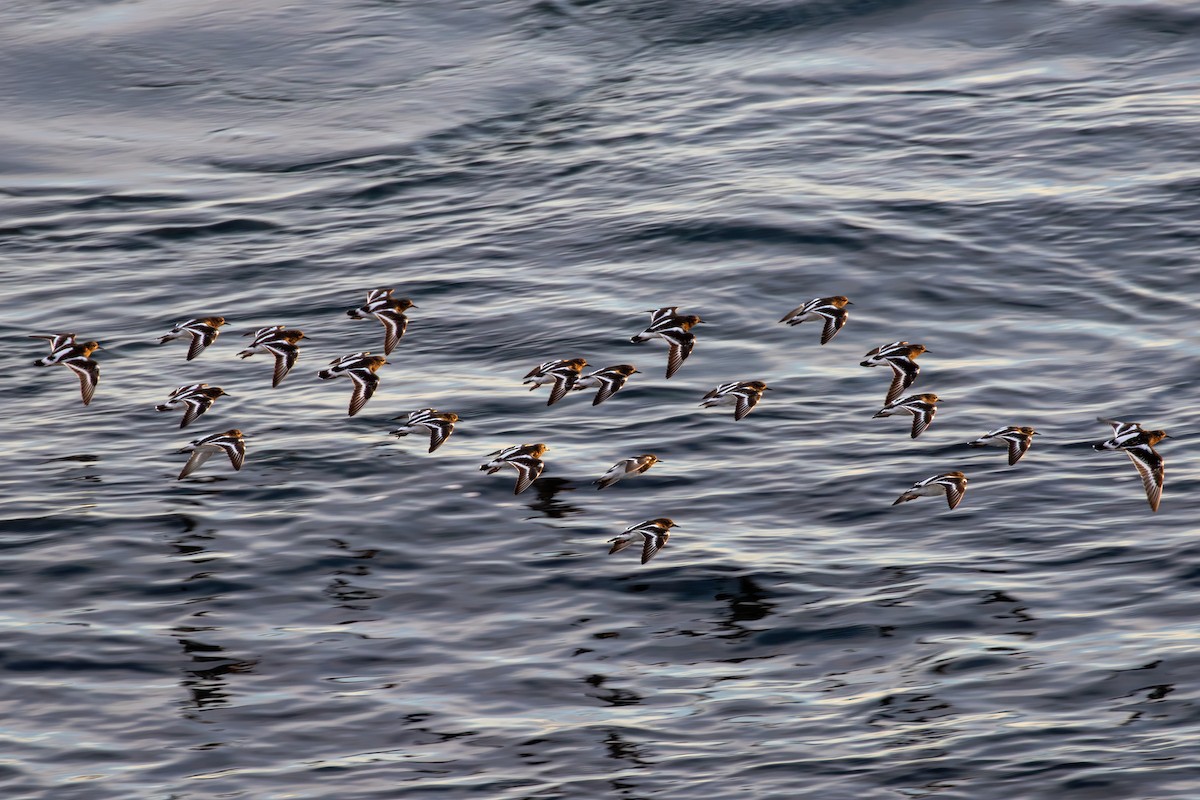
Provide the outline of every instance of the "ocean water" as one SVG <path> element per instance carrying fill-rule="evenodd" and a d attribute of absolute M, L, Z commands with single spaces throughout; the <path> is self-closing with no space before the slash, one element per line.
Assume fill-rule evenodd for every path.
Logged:
<path fill-rule="evenodd" d="M 0 350 L 2 707 L 0 794 L 5 800 L 520 798 L 939 800 L 1192 800 L 1200 795 L 1200 545 L 1196 523 L 1200 161 L 1200 11 L 1193 2 L 1109 0 L 580 0 L 56 1 L 1 6 Z M 347 418 L 348 383 L 314 376 L 337 355 L 382 348 L 382 326 L 345 316 L 375 287 L 392 287 L 419 305 L 364 412 Z M 857 365 L 867 350 L 899 338 L 928 346 L 914 389 L 943 397 L 933 426 L 913 441 L 907 418 L 874 419 L 891 375 Z M 598 408 L 579 393 L 550 408 L 519 381 L 535 363 L 569 356 L 644 370 Z M 1090 448 L 1111 431 L 1097 415 L 1165 428 L 1166 492 L 1156 515 L 1126 458 Z M 101 384 L 87 408 L 69 371 L 31 366 L 46 348 L 28 335 L 67 330 L 100 342 Z M 629 343 L 659 305 L 703 316 L 694 354 L 669 382 L 661 343 Z M 242 332 L 280 322 L 307 332 L 298 367 L 274 390 L 267 356 L 238 360 Z M 549 444 L 544 478 L 514 497 L 512 470 L 488 477 L 477 468 L 489 451 L 526 441 Z M 232 427 L 251 435 L 240 473 L 218 458 L 177 482 L 187 441 Z M 805 299 L 835 294 L 852 298 L 848 325 L 825 347 L 814 322 L 790 329 L 776 320 Z M 392 417 L 428 405 L 463 417 L 450 441 L 431 456 L 419 437 L 391 438 Z M 633 549 L 609 557 L 606 540 L 633 523 L 660 515 L 680 524 L 665 549 L 644 566 Z M 176 385 L 204 381 L 230 392 L 187 430 L 154 409 Z M 716 384 L 754 378 L 774 388 L 745 420 L 697 403 Z M 183 343 L 155 344 L 176 321 L 216 313 L 230 320 L 215 344 L 190 363 Z M 1019 464 L 964 442 L 1005 424 L 1034 425 L 1041 434 Z M 956 511 L 937 498 L 890 505 L 912 482 L 954 468 L 971 481 Z M 590 484 L 617 459 L 654 452 L 663 464 L 600 493 Z"/>

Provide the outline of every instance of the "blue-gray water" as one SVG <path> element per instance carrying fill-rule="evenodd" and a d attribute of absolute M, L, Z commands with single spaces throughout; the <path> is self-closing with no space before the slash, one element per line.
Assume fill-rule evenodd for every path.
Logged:
<path fill-rule="evenodd" d="M 0 170 L 2 524 L 0 797 L 57 800 L 592 798 L 899 800 L 1194 800 L 1200 793 L 1200 548 L 1196 525 L 1200 158 L 1200 13 L 1194 3 L 1123 0 L 579 0 L 215 2 L 60 0 L 0 7 Z M 382 347 L 382 327 L 344 314 L 382 285 L 420 305 L 365 411 L 347 419 L 348 382 L 319 382 L 314 372 L 338 354 Z M 907 418 L 874 419 L 890 375 L 857 366 L 867 349 L 899 338 L 929 346 L 917 389 L 944 397 L 934 425 L 914 442 Z M 573 356 L 643 367 L 622 393 L 595 409 L 578 393 L 551 408 L 519 383 L 534 363 Z M 1109 433 L 1098 414 L 1168 429 L 1163 508 L 1153 515 L 1129 460 L 1090 448 Z M 65 330 L 101 341 L 102 382 L 89 408 L 67 369 L 32 367 L 46 347 L 26 335 Z M 665 304 L 705 317 L 695 352 L 675 378 L 664 382 L 665 347 L 628 341 Z M 281 322 L 309 333 L 298 368 L 274 391 L 267 356 L 237 360 L 242 331 Z M 550 444 L 544 480 L 514 498 L 512 470 L 490 477 L 477 470 L 489 450 L 538 440 Z M 177 482 L 185 442 L 231 426 L 253 434 L 241 473 L 219 459 Z M 464 421 L 441 451 L 387 436 L 393 416 L 425 405 L 458 412 Z M 633 550 L 608 557 L 605 541 L 630 523 L 665 514 L 680 524 L 666 549 L 644 567 Z M 852 297 L 850 323 L 824 348 L 815 322 L 788 329 L 776 320 L 805 299 L 834 293 Z M 153 408 L 173 387 L 202 380 L 231 392 L 187 430 Z M 696 404 L 718 382 L 764 379 L 775 388 L 745 420 Z M 190 363 L 183 343 L 154 344 L 178 320 L 212 313 L 231 320 L 216 344 Z M 963 442 L 1007 424 L 1035 425 L 1042 433 L 1019 465 Z M 957 467 L 971 482 L 957 511 L 936 498 L 890 505 L 913 481 Z M 619 458 L 644 451 L 664 460 L 646 475 L 598 493 L 589 484 Z"/>

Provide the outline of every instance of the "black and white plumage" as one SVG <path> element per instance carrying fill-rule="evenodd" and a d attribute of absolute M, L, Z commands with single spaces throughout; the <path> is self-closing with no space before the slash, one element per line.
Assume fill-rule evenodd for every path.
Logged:
<path fill-rule="evenodd" d="M 255 337 L 247 348 L 238 353 L 242 360 L 258 353 L 265 353 L 273 355 L 275 360 L 272 382 L 272 387 L 276 388 L 293 368 L 298 358 L 299 350 L 298 343 L 300 339 L 307 338 L 301 330 L 288 329 L 281 324 L 262 328 L 242 335 Z"/>
<path fill-rule="evenodd" d="M 1014 465 L 1024 455 L 1031 445 L 1033 436 L 1038 434 L 1034 428 L 1026 426 L 1009 426 L 991 431 L 967 444 L 974 447 L 999 446 L 1008 448 L 1008 465 Z"/>
<path fill-rule="evenodd" d="M 575 358 L 545 362 L 533 368 L 523 378 L 523 384 L 530 385 L 530 392 L 545 384 L 554 383 L 546 405 L 552 405 L 564 397 L 574 386 L 580 375 L 582 368 L 588 364 L 584 358 Z"/>
<path fill-rule="evenodd" d="M 50 353 L 46 358 L 50 358 L 58 351 L 75 344 L 77 334 L 73 333 L 60 333 L 56 334 L 29 335 L 30 338 L 46 340 L 49 345 Z M 43 366 L 58 362 L 47 362 L 45 363 L 38 363 L 38 365 Z M 38 361 L 45 361 L 45 358 Z"/>
<path fill-rule="evenodd" d="M 1113 434 L 1111 438 L 1093 446 L 1097 450 L 1114 450 L 1145 445 L 1153 446 L 1165 438 L 1170 438 L 1166 432 L 1161 430 L 1147 430 L 1138 423 L 1124 422 L 1101 417 L 1097 417 L 1097 421 L 1111 425 L 1113 429 Z"/>
<path fill-rule="evenodd" d="M 914 359 L 927 351 L 924 345 L 919 344 L 911 345 L 903 340 L 875 348 L 866 354 L 865 359 L 860 362 L 860 366 L 869 367 L 887 365 L 893 370 L 893 379 L 885 399 L 885 404 L 890 404 L 914 383 L 920 372 L 920 367 Z"/>
<path fill-rule="evenodd" d="M 930 425 L 937 410 L 935 404 L 941 401 L 935 393 L 924 393 L 903 398 L 903 399 L 886 405 L 879 411 L 874 414 L 872 418 L 887 417 L 899 411 L 906 411 L 913 415 L 911 438 L 916 438 Z"/>
<path fill-rule="evenodd" d="M 1097 420 L 1113 426 L 1113 436 L 1104 442 L 1094 445 L 1095 450 L 1121 450 L 1127 455 L 1135 467 L 1141 479 L 1152 511 L 1157 513 L 1161 500 L 1165 477 L 1165 466 L 1163 458 L 1153 447 L 1163 439 L 1171 438 L 1164 430 L 1147 430 L 1137 423 L 1129 423 L 1103 418 Z"/>
<path fill-rule="evenodd" d="M 317 376 L 325 381 L 347 376 L 352 382 L 354 387 L 349 406 L 348 416 L 353 416 L 359 412 L 373 395 L 379 383 L 379 376 L 375 374 L 379 367 L 388 362 L 384 356 L 371 355 L 368 350 L 343 356 L 330 362 L 330 366 L 318 372 Z"/>
<path fill-rule="evenodd" d="M 97 350 L 103 349 L 96 341 L 78 343 L 74 342 L 75 334 L 58 334 L 51 337 L 34 337 L 48 339 L 52 347 L 51 353 L 44 357 L 33 362 L 37 366 L 61 365 L 71 370 L 79 378 L 83 405 L 89 405 L 93 397 L 99 378 L 99 364 L 90 357 Z"/>
<path fill-rule="evenodd" d="M 237 429 L 231 429 L 222 433 L 214 434 L 194 441 L 178 452 L 192 454 L 179 474 L 177 480 L 188 476 L 214 455 L 222 453 L 227 455 L 235 471 L 242 469 L 245 458 L 245 445 L 242 432 Z"/>
<path fill-rule="evenodd" d="M 724 405 L 735 405 L 734 417 L 735 421 L 740 420 L 748 414 L 758 403 L 762 396 L 762 392 L 770 388 L 762 381 L 755 380 L 721 384 L 707 393 L 700 404 L 703 408 Z"/>
<path fill-rule="evenodd" d="M 489 453 L 489 460 L 479 468 L 492 475 L 505 466 L 510 466 L 517 470 L 518 475 L 513 494 L 519 494 L 529 487 L 541 474 L 544 468 L 542 457 L 548 448 L 542 443 L 517 445 Z"/>
<path fill-rule="evenodd" d="M 918 482 L 900 496 L 892 505 L 896 505 L 924 496 L 935 496 L 944 495 L 951 511 L 957 506 L 964 496 L 968 480 L 962 471 L 951 471 L 930 477 Z"/>
<path fill-rule="evenodd" d="M 156 411 L 163 412 L 183 407 L 185 410 L 179 428 L 184 428 L 205 412 L 209 410 L 218 398 L 227 394 L 221 387 L 210 387 L 205 383 L 180 386 L 171 393 L 166 402 L 155 406 Z"/>
<path fill-rule="evenodd" d="M 195 318 L 176 324 L 169 333 L 159 338 L 159 344 L 179 338 L 190 337 L 190 344 L 186 358 L 189 362 L 195 358 L 219 336 L 219 328 L 225 324 L 225 318 L 218 316 Z"/>
<path fill-rule="evenodd" d="M 377 319 L 385 328 L 384 354 L 389 355 L 405 333 L 408 325 L 408 319 L 404 312 L 417 306 L 408 298 L 392 298 L 393 288 L 383 288 L 369 291 L 365 305 L 346 312 L 351 319 Z"/>
<path fill-rule="evenodd" d="M 665 377 L 669 379 L 675 374 L 692 351 L 695 343 L 695 335 L 690 332 L 691 328 L 704 322 L 698 315 L 680 315 L 676 313 L 677 307 L 666 307 L 651 311 L 651 324 L 641 332 L 631 337 L 631 342 L 638 343 L 657 338 L 667 342 L 669 347 L 667 368 Z"/>
<path fill-rule="evenodd" d="M 641 372 L 632 365 L 626 364 L 620 364 L 597 370 L 587 375 L 579 377 L 574 383 L 573 390 L 578 391 L 593 388 L 599 388 L 592 402 L 593 406 L 598 405 L 623 388 L 630 375 Z"/>
<path fill-rule="evenodd" d="M 393 418 L 406 420 L 402 426 L 389 432 L 399 438 L 416 433 L 427 432 L 430 436 L 428 452 L 431 453 L 438 449 L 448 438 L 454 430 L 454 424 L 459 420 L 459 416 L 452 412 L 441 412 L 433 408 L 425 408 L 410 412 L 408 415 L 401 415 Z"/>
<path fill-rule="evenodd" d="M 822 320 L 824 324 L 820 343 L 825 346 L 844 325 L 848 316 L 845 306 L 852 304 L 844 295 L 813 299 L 789 311 L 779 322 L 794 326 L 806 321 L 815 320 Z"/>
<path fill-rule="evenodd" d="M 654 454 L 644 454 L 620 460 L 604 474 L 601 478 L 594 482 L 599 490 L 603 489 L 625 478 L 644 473 L 660 461 Z"/>
<path fill-rule="evenodd" d="M 607 541 L 613 546 L 609 549 L 609 554 L 617 553 L 640 540 L 642 544 L 641 564 L 645 564 L 661 549 L 666 545 L 670 535 L 670 529 L 678 525 L 669 518 L 650 519 L 629 527 L 619 535 Z"/>

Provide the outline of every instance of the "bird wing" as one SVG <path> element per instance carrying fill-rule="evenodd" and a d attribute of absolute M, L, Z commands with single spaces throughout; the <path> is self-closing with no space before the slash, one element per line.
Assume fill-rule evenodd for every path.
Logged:
<path fill-rule="evenodd" d="M 1032 436 L 1016 435 L 1011 437 L 1005 437 L 1008 444 L 1008 462 L 1010 466 L 1015 464 L 1031 446 Z"/>
<path fill-rule="evenodd" d="M 931 405 L 927 407 L 920 407 L 912 411 L 913 415 L 913 421 L 911 434 L 911 438 L 917 438 L 921 433 L 925 431 L 930 424 L 937 410 L 935 406 Z"/>
<path fill-rule="evenodd" d="M 518 477 L 513 494 L 519 494 L 529 487 L 536 478 L 542 473 L 544 466 L 543 460 L 530 456 L 519 456 L 508 459 L 508 463 L 517 469 Z"/>
<path fill-rule="evenodd" d="M 643 531 L 642 536 L 644 537 L 641 561 L 642 565 L 646 563 L 662 548 L 666 541 L 665 535 L 660 531 Z"/>
<path fill-rule="evenodd" d="M 442 445 L 448 438 L 454 429 L 454 423 L 439 420 L 435 422 L 431 421 L 424 423 L 431 435 L 428 452 L 432 453 Z"/>
<path fill-rule="evenodd" d="M 761 397 L 760 393 L 752 391 L 735 392 L 736 401 L 734 417 L 735 421 L 740 420 L 750 412 L 757 404 Z"/>
<path fill-rule="evenodd" d="M 284 343 L 268 343 L 264 346 L 275 356 L 275 364 L 273 374 L 272 385 L 273 389 L 278 386 L 294 366 L 298 358 L 298 347 Z"/>
<path fill-rule="evenodd" d="M 1157 512 L 1161 499 L 1164 480 L 1164 462 L 1161 456 L 1149 445 L 1141 445 L 1124 450 L 1137 470 L 1142 480 L 1152 512 Z"/>
<path fill-rule="evenodd" d="M 633 537 L 623 534 L 607 541 L 612 542 L 612 546 L 608 553 L 610 554 L 616 553 L 626 548 L 634 541 Z"/>
<path fill-rule="evenodd" d="M 184 428 L 206 411 L 214 403 L 213 398 L 203 395 L 196 395 L 182 398 L 181 399 L 185 406 L 185 409 L 180 426 L 180 429 Z"/>
<path fill-rule="evenodd" d="M 788 322 L 797 316 L 805 312 L 810 301 L 794 308 L 785 314 L 779 321 L 779 323 L 783 323 Z M 797 321 L 795 322 L 791 322 L 792 325 L 800 323 Z"/>
<path fill-rule="evenodd" d="M 899 358 L 895 359 L 889 358 L 887 361 L 893 370 L 893 379 L 885 399 L 885 404 L 890 404 L 896 400 L 904 390 L 911 386 L 919 374 L 920 366 L 916 362 L 906 358 Z"/>
<path fill-rule="evenodd" d="M 665 377 L 669 379 L 675 374 L 692 351 L 695 341 L 695 336 L 689 332 L 685 332 L 666 338 L 669 344 L 668 363 Z"/>
<path fill-rule="evenodd" d="M 349 405 L 348 415 L 353 416 L 359 412 L 373 395 L 379 383 L 379 376 L 367 369 L 350 369 L 346 373 L 351 380 L 354 388 Z"/>
<path fill-rule="evenodd" d="M 624 376 L 602 375 L 594 376 L 600 385 L 596 395 L 592 403 L 593 406 L 598 405 L 608 399 L 620 389 L 622 388 L 627 378 Z"/>
<path fill-rule="evenodd" d="M 378 311 L 375 315 L 385 327 L 385 340 L 384 351 L 385 355 L 389 355 L 405 333 L 408 322 L 408 318 L 404 314 L 393 309 L 385 309 Z"/>
<path fill-rule="evenodd" d="M 554 383 L 546 405 L 552 405 L 564 397 L 573 386 L 577 378 L 577 373 L 571 372 L 561 373 L 557 372 L 553 373 Z"/>
<path fill-rule="evenodd" d="M 948 506 L 952 510 L 960 503 L 965 493 L 966 488 L 965 483 L 961 483 L 957 481 L 951 481 L 947 480 L 942 482 L 946 489 L 946 495 Z"/>
<path fill-rule="evenodd" d="M 222 442 L 220 446 L 228 456 L 233 467 L 236 471 L 241 469 L 244 463 L 245 457 L 245 442 L 240 438 L 231 438 Z"/>
<path fill-rule="evenodd" d="M 83 358 L 66 359 L 62 363 L 73 371 L 79 378 L 82 398 L 84 406 L 89 405 L 93 397 L 99 377 L 99 366 L 94 360 Z"/>
<path fill-rule="evenodd" d="M 206 341 L 206 336 L 192 329 L 188 329 L 188 333 L 192 336 L 186 360 L 191 361 L 200 354 L 211 341 Z"/>
<path fill-rule="evenodd" d="M 677 316 L 677 311 L 678 307 L 664 307 L 651 311 L 651 318 L 650 327 L 670 318 Z"/>
<path fill-rule="evenodd" d="M 834 307 L 829 310 L 821 310 L 817 311 L 824 317 L 824 325 L 821 340 L 822 345 L 827 344 L 842 327 L 845 323 L 847 316 L 845 310 Z"/>
<path fill-rule="evenodd" d="M 210 446 L 199 446 L 191 452 L 189 459 L 179 474 L 177 480 L 188 476 L 205 463 L 218 449 Z"/>
<path fill-rule="evenodd" d="M 629 472 L 630 459 L 623 459 L 615 464 L 599 479 L 595 482 L 599 491 L 613 484 L 622 478 L 625 474 Z"/>

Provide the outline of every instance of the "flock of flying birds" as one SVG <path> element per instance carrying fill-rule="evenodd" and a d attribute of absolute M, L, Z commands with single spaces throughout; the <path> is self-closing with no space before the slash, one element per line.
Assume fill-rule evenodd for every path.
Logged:
<path fill-rule="evenodd" d="M 323 380 L 347 377 L 353 386 L 348 413 L 355 416 L 374 395 L 380 379 L 377 373 L 408 328 L 407 310 L 417 307 L 408 298 L 393 298 L 393 288 L 371 290 L 364 305 L 346 312 L 351 319 L 376 319 L 385 326 L 384 356 L 361 351 L 336 358 L 316 375 Z M 934 420 L 939 396 L 930 392 L 901 397 L 921 373 L 917 358 L 928 351 L 924 345 L 898 341 L 871 349 L 860 363 L 864 367 L 888 366 L 894 374 L 883 404 L 875 418 L 906 412 L 912 415 L 911 438 L 918 438 Z M 530 390 L 551 385 L 547 406 L 555 404 L 570 392 L 596 389 L 593 406 L 613 397 L 638 370 L 631 364 L 618 364 L 583 374 L 587 360 L 573 357 L 540 363 L 523 377 Z M 1093 446 L 1097 450 L 1120 450 L 1130 458 L 1141 478 L 1151 509 L 1157 512 L 1163 491 L 1164 465 L 1154 446 L 1169 435 L 1160 430 L 1144 430 L 1140 424 L 1097 418 L 1113 427 L 1112 437 Z M 678 314 L 678 306 L 651 310 L 650 325 L 630 339 L 634 344 L 657 339 L 669 346 L 665 378 L 674 376 L 692 352 L 697 338 L 691 329 L 704 322 L 699 316 Z M 38 366 L 62 365 L 78 375 L 84 405 L 91 404 L 101 371 L 92 355 L 102 347 L 95 341 L 77 342 L 74 332 L 31 336 L 48 341 L 51 353 L 33 363 Z M 297 362 L 302 331 L 275 324 L 243 334 L 255 338 L 237 355 L 244 359 L 258 353 L 275 357 L 272 386 L 277 388 Z M 507 466 L 518 472 L 514 492 L 519 495 L 543 473 L 546 443 L 519 444 L 490 453 L 480 469 L 492 475 Z M 242 469 L 246 452 L 243 432 L 231 428 L 193 441 L 179 452 L 191 454 L 177 479 L 188 477 L 214 455 L 225 454 L 235 471 Z M 812 299 L 786 313 L 780 321 L 792 327 L 811 320 L 824 324 L 819 343 L 826 345 L 846 323 L 850 302 L 844 295 Z M 720 384 L 702 397 L 701 407 L 733 406 L 735 422 L 751 412 L 769 388 L 761 379 Z M 454 413 L 425 408 L 410 412 L 392 435 L 428 434 L 430 454 L 446 443 L 460 417 Z M 612 554 L 640 541 L 644 565 L 667 543 L 674 520 L 662 516 L 633 525 L 609 541 Z M 176 388 L 156 411 L 184 410 L 179 428 L 187 427 L 227 393 L 201 382 Z M 920 480 L 896 499 L 894 505 L 925 496 L 944 496 L 951 511 L 962 501 L 968 482 L 962 471 L 949 471 Z M 159 344 L 184 337 L 190 341 L 186 359 L 193 360 L 215 341 L 226 319 L 217 316 L 189 319 L 178 324 L 159 339 Z M 968 443 L 975 447 L 997 446 L 1007 448 L 1009 466 L 1016 464 L 1029 449 L 1036 431 L 1029 426 L 1009 426 L 993 430 Z M 622 459 L 595 482 L 599 490 L 647 471 L 659 461 L 653 453 Z"/>

